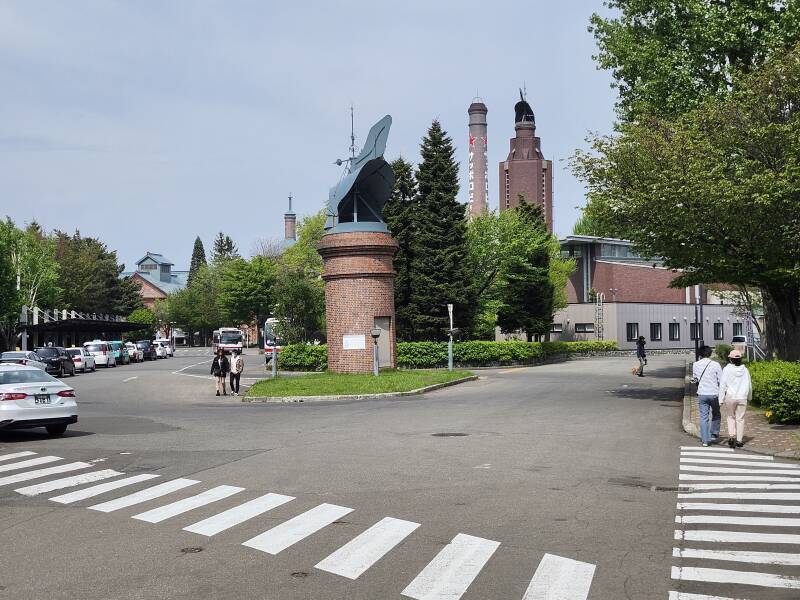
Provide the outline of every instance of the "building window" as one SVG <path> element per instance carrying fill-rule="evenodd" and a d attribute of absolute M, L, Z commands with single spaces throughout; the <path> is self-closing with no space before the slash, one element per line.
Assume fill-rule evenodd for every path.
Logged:
<path fill-rule="evenodd" d="M 690 323 L 690 340 L 700 340 L 699 330 L 700 332 L 700 323 Z"/>
<path fill-rule="evenodd" d="M 563 329 L 563 324 L 561 323 L 553 323 L 551 326 L 551 333 L 562 333 Z"/>
<path fill-rule="evenodd" d="M 575 323 L 575 333 L 594 333 L 594 323 Z"/>
<path fill-rule="evenodd" d="M 743 334 L 743 324 L 741 323 L 733 323 L 733 336 L 742 336 Z"/>
<path fill-rule="evenodd" d="M 661 323 L 650 323 L 650 341 L 662 341 L 662 327 Z"/>
<path fill-rule="evenodd" d="M 153 263 L 142 263 L 139 267 L 140 271 L 152 270 L 156 270 L 159 266 Z"/>
<path fill-rule="evenodd" d="M 626 331 L 627 341 L 637 341 L 639 336 L 638 329 L 638 323 L 626 323 Z"/>
<path fill-rule="evenodd" d="M 680 323 L 669 323 L 669 341 L 680 341 Z"/>
<path fill-rule="evenodd" d="M 714 327 L 713 331 L 714 333 L 714 340 L 724 340 L 724 324 L 720 322 L 718 323 L 714 323 Z"/>

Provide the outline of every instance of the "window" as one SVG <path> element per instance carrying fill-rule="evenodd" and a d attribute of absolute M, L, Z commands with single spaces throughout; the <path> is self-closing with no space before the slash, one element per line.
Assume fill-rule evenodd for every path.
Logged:
<path fill-rule="evenodd" d="M 742 336 L 743 334 L 743 324 L 741 323 L 733 323 L 733 336 Z"/>
<path fill-rule="evenodd" d="M 575 333 L 594 333 L 594 323 L 575 323 Z"/>
<path fill-rule="evenodd" d="M 718 322 L 720 323 L 714 323 L 714 340 L 724 340 L 724 323 Z"/>
<path fill-rule="evenodd" d="M 661 323 L 650 323 L 650 341 L 662 341 L 662 327 Z"/>
<path fill-rule="evenodd" d="M 700 330 L 700 324 L 698 323 L 690 323 L 690 340 L 699 340 L 700 338 L 699 332 Z"/>
<path fill-rule="evenodd" d="M 159 266 L 153 263 L 142 263 L 139 267 L 140 271 L 152 270 L 156 270 Z"/>
<path fill-rule="evenodd" d="M 669 323 L 669 341 L 680 341 L 680 323 Z"/>
<path fill-rule="evenodd" d="M 638 340 L 639 335 L 638 330 L 638 323 L 626 323 L 626 329 L 627 341 L 634 341 Z"/>
<path fill-rule="evenodd" d="M 551 326 L 551 333 L 562 333 L 563 329 L 563 324 L 561 323 L 553 323 Z"/>

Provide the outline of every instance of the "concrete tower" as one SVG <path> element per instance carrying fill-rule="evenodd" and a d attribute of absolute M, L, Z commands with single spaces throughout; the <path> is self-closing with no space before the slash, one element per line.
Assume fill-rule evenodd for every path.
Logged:
<path fill-rule="evenodd" d="M 468 108 L 469 122 L 469 180 L 468 184 L 469 194 L 468 213 L 470 217 L 488 213 L 488 203 L 487 122 L 486 116 L 489 110 L 480 98 L 476 97 Z"/>
<path fill-rule="evenodd" d="M 290 193 L 288 198 L 289 202 L 288 210 L 284 215 L 285 237 L 285 241 L 290 242 L 296 241 L 296 215 L 292 209 L 292 197 Z"/>

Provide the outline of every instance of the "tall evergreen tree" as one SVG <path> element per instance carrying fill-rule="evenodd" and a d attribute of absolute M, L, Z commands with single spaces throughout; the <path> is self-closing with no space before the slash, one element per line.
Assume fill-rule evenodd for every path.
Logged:
<path fill-rule="evenodd" d="M 401 157 L 391 163 L 395 176 L 395 184 L 391 198 L 384 207 L 383 214 L 391 233 L 400 246 L 394 258 L 394 268 L 397 273 L 394 286 L 396 314 L 396 329 L 401 340 L 409 338 L 412 330 L 412 319 L 408 313 L 411 308 L 412 281 L 411 262 L 414 255 L 413 249 L 416 217 L 418 204 L 417 187 L 412 165 Z"/>
<path fill-rule="evenodd" d="M 458 165 L 454 158 L 454 148 L 451 139 L 435 119 L 421 143 L 421 160 L 416 173 L 418 195 L 410 264 L 411 290 L 406 312 L 411 328 L 403 337 L 416 340 L 428 340 L 445 339 L 448 326 L 447 303 L 453 303 L 456 327 L 470 329 L 475 307 L 470 301 L 471 277 L 467 260 L 466 229 L 466 206 L 457 202 L 458 184 Z"/>
<path fill-rule="evenodd" d="M 191 259 L 190 268 L 187 279 L 187 285 L 191 282 L 201 266 L 207 264 L 206 256 L 203 243 L 198 235 L 195 240 Z"/>
<path fill-rule="evenodd" d="M 237 246 L 229 236 L 219 232 L 214 241 L 212 253 L 212 262 L 217 263 L 238 258 L 240 258 Z"/>

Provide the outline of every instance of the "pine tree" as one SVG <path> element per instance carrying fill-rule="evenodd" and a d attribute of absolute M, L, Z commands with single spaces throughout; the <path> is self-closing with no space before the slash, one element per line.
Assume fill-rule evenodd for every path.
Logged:
<path fill-rule="evenodd" d="M 444 340 L 449 325 L 447 303 L 453 303 L 456 327 L 470 329 L 474 314 L 474 307 L 469 298 L 472 285 L 467 259 L 466 231 L 466 206 L 457 202 L 458 184 L 458 165 L 454 158 L 454 146 L 438 121 L 434 121 L 422 141 L 421 148 L 422 160 L 417 169 L 418 200 L 416 204 L 411 257 L 409 267 L 411 282 L 410 298 L 405 311 L 411 325 L 407 339 L 422 340 Z"/>
<path fill-rule="evenodd" d="M 397 274 L 394 285 L 394 290 L 396 313 L 396 331 L 401 340 L 412 339 L 413 323 L 409 315 L 412 286 L 411 261 L 414 255 L 413 250 L 416 210 L 418 205 L 417 188 L 412 165 L 401 157 L 391 163 L 395 176 L 395 183 L 391 199 L 384 205 L 383 214 L 392 236 L 400 244 L 394 259 L 394 268 Z"/>
<path fill-rule="evenodd" d="M 191 259 L 190 268 L 187 280 L 187 285 L 191 282 L 201 266 L 207 264 L 206 256 L 203 243 L 198 235 L 195 240 Z"/>
<path fill-rule="evenodd" d="M 212 262 L 217 263 L 222 262 L 240 257 L 237 246 L 229 236 L 224 234 L 220 231 L 214 241 L 212 256 Z"/>

